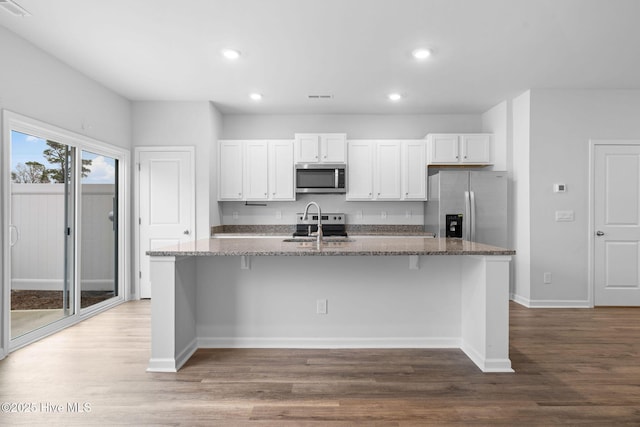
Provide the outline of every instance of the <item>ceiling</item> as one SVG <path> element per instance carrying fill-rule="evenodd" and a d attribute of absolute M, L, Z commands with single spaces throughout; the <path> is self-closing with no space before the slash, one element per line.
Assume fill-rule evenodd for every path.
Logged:
<path fill-rule="evenodd" d="M 211 100 L 224 113 L 271 114 L 396 114 L 479 113 L 530 88 L 561 88 L 640 89 L 640 0 L 178 0 L 15 0 L 32 15 L 18 18 L 0 9 L 0 24 L 100 83 L 131 100 Z M 410 54 L 415 47 L 430 47 L 434 53 L 427 61 L 417 62 Z M 242 51 L 241 59 L 231 62 L 219 54 L 226 46 Z M 398 103 L 387 100 L 389 92 L 398 92 L 404 96 Z M 251 92 L 260 92 L 264 97 L 259 103 L 248 98 Z M 308 95 L 332 95 L 331 99 L 309 99 Z"/>

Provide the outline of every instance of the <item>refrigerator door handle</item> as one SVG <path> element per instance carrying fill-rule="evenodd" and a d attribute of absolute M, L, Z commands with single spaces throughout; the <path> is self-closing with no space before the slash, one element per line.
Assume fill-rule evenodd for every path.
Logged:
<path fill-rule="evenodd" d="M 470 207 L 471 219 L 470 217 L 471 222 L 470 233 L 471 231 L 470 240 L 471 241 L 476 241 L 476 208 L 475 193 L 472 191 L 470 191 Z"/>
<path fill-rule="evenodd" d="M 465 190 L 464 194 L 465 208 L 465 214 L 463 220 L 463 236 L 464 240 L 470 240 L 471 236 L 471 215 L 470 196 L 470 192 Z"/>

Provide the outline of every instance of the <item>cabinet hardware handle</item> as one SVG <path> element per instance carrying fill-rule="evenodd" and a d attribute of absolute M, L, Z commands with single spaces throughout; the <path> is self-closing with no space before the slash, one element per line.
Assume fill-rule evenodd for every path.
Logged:
<path fill-rule="evenodd" d="M 596 234 L 596 236 L 603 236 L 605 233 L 601 231 L 597 231 Z"/>
<path fill-rule="evenodd" d="M 182 233 L 185 235 L 189 235 L 190 233 L 190 231 L 188 230 L 186 230 Z"/>

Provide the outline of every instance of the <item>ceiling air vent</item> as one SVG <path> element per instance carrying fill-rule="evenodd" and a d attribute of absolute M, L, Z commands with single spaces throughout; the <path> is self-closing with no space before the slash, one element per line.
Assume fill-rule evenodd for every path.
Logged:
<path fill-rule="evenodd" d="M 4 9 L 10 13 L 15 16 L 24 17 L 31 16 L 31 14 L 26 10 L 14 1 L 12 0 L 0 0 L 0 8 Z"/>
<path fill-rule="evenodd" d="M 308 95 L 308 99 L 332 99 L 333 97 L 333 95 Z"/>

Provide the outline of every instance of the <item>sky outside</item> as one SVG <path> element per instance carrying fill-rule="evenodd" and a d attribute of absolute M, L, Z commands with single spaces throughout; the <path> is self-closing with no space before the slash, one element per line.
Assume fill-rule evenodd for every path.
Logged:
<path fill-rule="evenodd" d="M 42 152 L 48 148 L 45 140 L 15 131 L 12 131 L 11 140 L 11 170 L 15 171 L 18 164 L 25 164 L 30 161 L 35 161 L 44 165 L 48 168 L 53 167 L 46 160 Z M 85 151 L 82 151 L 82 158 L 92 160 L 92 164 L 88 167 L 91 171 L 88 176 L 82 179 L 82 183 L 107 184 L 113 184 L 115 181 L 115 160 L 111 158 Z"/>

